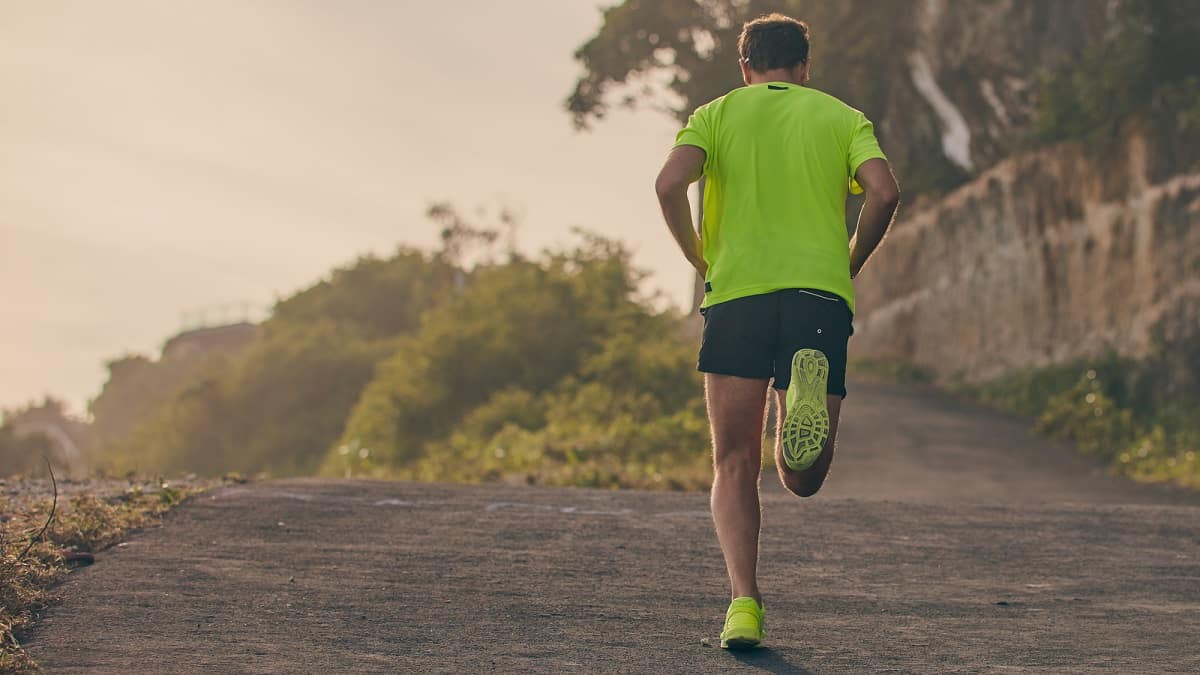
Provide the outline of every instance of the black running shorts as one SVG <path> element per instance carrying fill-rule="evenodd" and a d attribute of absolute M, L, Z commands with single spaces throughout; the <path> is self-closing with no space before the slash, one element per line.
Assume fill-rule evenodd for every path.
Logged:
<path fill-rule="evenodd" d="M 848 339 L 853 333 L 852 314 L 843 298 L 828 292 L 808 289 L 788 289 L 740 298 L 703 308 L 704 327 L 697 369 L 703 372 L 759 379 L 774 379 L 774 388 L 785 390 L 790 383 L 792 355 L 799 349 L 810 348 L 824 352 L 830 366 L 827 393 L 844 397 Z"/>

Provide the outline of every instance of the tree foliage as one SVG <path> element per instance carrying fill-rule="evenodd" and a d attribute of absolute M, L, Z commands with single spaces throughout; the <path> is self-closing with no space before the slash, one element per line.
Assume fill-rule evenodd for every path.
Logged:
<path fill-rule="evenodd" d="M 0 426 L 0 477 L 27 473 L 40 468 L 43 463 L 43 457 L 53 457 L 55 449 L 54 443 L 42 433 L 26 434 L 18 434 L 14 426 L 8 422 Z"/>
<path fill-rule="evenodd" d="M 162 403 L 176 396 L 189 382 L 192 376 L 207 367 L 214 368 L 210 354 L 204 357 L 154 361 L 142 355 L 130 354 L 107 362 L 109 377 L 102 391 L 89 405 L 93 418 L 90 430 L 93 446 L 93 455 L 102 458 L 109 454 L 121 452 L 119 447 L 129 439 L 139 424 L 155 414 Z"/>
<path fill-rule="evenodd" d="M 67 415 L 67 406 L 63 401 L 52 397 L 46 397 L 40 402 L 33 402 L 18 408 L 0 410 L 0 478 L 12 475 L 41 471 L 48 462 L 60 475 L 80 469 L 78 453 L 86 452 L 86 426 L 83 421 Z"/>
<path fill-rule="evenodd" d="M 326 279 L 305 290 L 278 303 L 264 328 L 269 333 L 275 330 L 292 330 L 315 322 L 328 321 L 360 339 L 374 340 L 412 331 L 418 326 L 423 312 L 448 297 L 457 268 L 439 257 L 412 248 L 400 248 L 391 258 L 383 259 L 373 256 L 364 256 L 351 265 L 336 270 Z"/>
<path fill-rule="evenodd" d="M 353 412 L 341 443 L 328 457 L 324 471 L 337 475 L 397 476 L 438 480 L 482 480 L 519 475 L 531 481 L 605 485 L 638 483 L 662 453 L 704 460 L 706 442 L 697 435 L 706 433 L 702 415 L 695 416 L 700 389 L 691 347 L 683 340 L 678 316 L 653 312 L 636 295 L 638 276 L 629 266 L 628 251 L 611 241 L 590 236 L 572 250 L 548 253 L 538 260 L 516 260 L 477 268 L 459 296 L 428 313 L 420 331 L 400 342 L 396 351 L 384 361 Z M 607 439 L 586 462 L 581 448 L 595 446 L 600 438 Z"/>
<path fill-rule="evenodd" d="M 1176 163 L 1183 168 L 1200 158 L 1194 147 L 1200 144 L 1200 13 L 1192 0 L 1123 0 L 1117 7 L 1116 19 L 1103 41 L 1094 45 L 1076 62 L 1048 76 L 1043 83 L 1037 132 L 1042 140 L 1077 139 L 1105 140 L 1115 137 L 1122 122 L 1137 114 L 1151 116 L 1151 131 L 1173 137 L 1172 145 L 1193 147 L 1192 157 Z"/>
<path fill-rule="evenodd" d="M 872 11 L 855 11 L 852 3 L 832 3 L 795 0 L 768 2 L 761 0 L 627 0 L 604 11 L 602 29 L 574 53 L 584 69 L 565 105 L 579 128 L 603 118 L 614 104 L 634 108 L 647 103 L 684 123 L 693 109 L 743 84 L 737 58 L 737 38 L 745 21 L 775 11 L 806 19 L 811 25 L 812 41 L 813 85 L 860 106 L 870 114 L 882 112 L 890 79 L 897 75 L 907 78 L 907 67 L 901 57 L 910 48 L 911 32 L 900 29 L 911 22 L 912 4 L 901 0 L 886 0 L 872 4 Z M 672 94 L 673 102 L 655 104 L 661 84 Z"/>

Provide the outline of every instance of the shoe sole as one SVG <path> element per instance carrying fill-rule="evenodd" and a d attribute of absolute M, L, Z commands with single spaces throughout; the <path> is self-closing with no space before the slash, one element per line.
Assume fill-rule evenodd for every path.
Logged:
<path fill-rule="evenodd" d="M 788 409 L 783 423 L 782 449 L 785 462 L 792 470 L 802 471 L 811 467 L 819 457 L 829 436 L 829 418 L 826 399 L 829 373 L 828 359 L 821 351 L 812 349 L 801 349 L 794 354 L 791 366 L 791 378 L 786 399 Z"/>
<path fill-rule="evenodd" d="M 721 643 L 721 648 L 735 651 L 740 650 L 745 650 L 757 648 L 761 645 L 761 640 L 749 638 L 732 638 L 734 639 L 724 640 Z"/>

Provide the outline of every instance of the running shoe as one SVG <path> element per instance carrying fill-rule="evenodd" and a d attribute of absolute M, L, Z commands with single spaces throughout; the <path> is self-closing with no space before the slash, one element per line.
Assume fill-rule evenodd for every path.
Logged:
<path fill-rule="evenodd" d="M 765 635 L 764 630 L 764 608 L 754 598 L 746 596 L 733 599 L 727 610 L 724 628 L 721 634 L 720 641 L 721 648 L 734 650 L 755 648 L 760 645 Z"/>
<path fill-rule="evenodd" d="M 820 351 L 806 348 L 797 351 L 793 357 L 791 367 L 791 378 L 786 397 L 786 412 L 782 432 L 782 449 L 785 462 L 792 470 L 803 471 L 811 467 L 820 455 L 829 434 L 830 423 L 826 398 L 829 370 L 828 358 Z"/>

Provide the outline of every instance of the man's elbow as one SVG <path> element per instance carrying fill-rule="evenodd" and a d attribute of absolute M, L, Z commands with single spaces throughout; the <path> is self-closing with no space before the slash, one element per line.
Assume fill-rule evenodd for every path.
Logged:
<path fill-rule="evenodd" d="M 890 207 L 894 209 L 899 205 L 901 197 L 901 193 L 898 186 L 894 186 L 893 189 L 886 194 L 884 196 L 885 203 Z"/>
<path fill-rule="evenodd" d="M 883 185 L 872 191 L 869 191 L 869 196 L 880 203 L 880 204 L 892 209 L 896 208 L 899 204 L 901 192 L 898 185 L 894 182 L 889 185 Z"/>
<path fill-rule="evenodd" d="M 676 177 L 664 172 L 659 174 L 655 182 L 655 191 L 660 201 L 666 200 L 681 193 L 686 195 L 688 184 L 682 181 Z"/>

